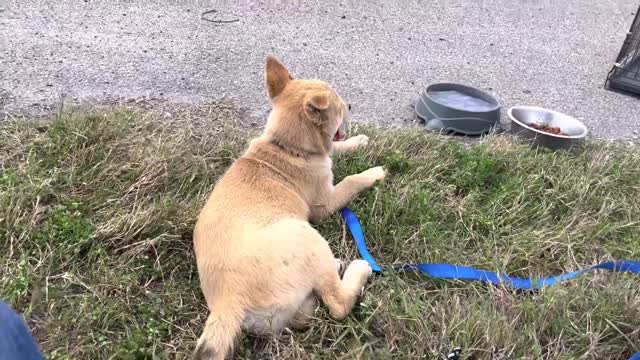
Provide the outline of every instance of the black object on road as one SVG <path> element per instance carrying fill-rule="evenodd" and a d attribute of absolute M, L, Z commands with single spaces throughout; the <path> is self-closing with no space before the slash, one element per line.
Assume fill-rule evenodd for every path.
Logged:
<path fill-rule="evenodd" d="M 640 6 L 636 12 L 635 18 L 625 40 L 614 65 L 607 77 L 605 88 L 612 90 L 617 90 L 636 94 L 640 96 Z"/>

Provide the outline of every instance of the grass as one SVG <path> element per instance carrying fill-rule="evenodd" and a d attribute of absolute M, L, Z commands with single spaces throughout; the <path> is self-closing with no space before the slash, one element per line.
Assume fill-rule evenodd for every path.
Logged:
<path fill-rule="evenodd" d="M 23 120 L 1 124 L 0 141 L 0 297 L 24 314 L 49 359 L 188 359 L 207 316 L 190 246 L 194 219 L 217 178 L 244 149 L 249 135 L 234 124 L 238 114 L 227 104 L 212 104 L 205 113 L 210 122 L 163 123 L 154 113 L 125 109 L 66 112 L 45 123 Z M 380 263 L 451 262 L 526 277 L 560 273 L 611 259 L 640 259 L 640 150 L 619 145 L 591 143 L 579 154 L 533 151 L 504 137 L 491 137 L 468 149 L 456 142 L 414 130 L 382 131 L 366 127 L 358 129 L 372 137 L 370 148 L 335 160 L 336 180 L 375 165 L 384 165 L 391 171 L 386 181 L 358 198 L 351 206 L 360 218 L 373 253 Z M 597 272 L 538 292 L 521 292 L 477 283 L 432 280 L 412 274 L 392 274 L 372 281 L 355 312 L 345 322 L 333 322 L 322 308 L 308 331 L 269 338 L 243 337 L 236 352 L 236 358 L 329 359 L 441 359 L 450 348 L 463 346 L 463 359 L 624 359 L 640 349 L 640 289 L 638 276 Z M 357 255 L 337 214 L 319 228 L 341 258 L 352 259 Z"/>

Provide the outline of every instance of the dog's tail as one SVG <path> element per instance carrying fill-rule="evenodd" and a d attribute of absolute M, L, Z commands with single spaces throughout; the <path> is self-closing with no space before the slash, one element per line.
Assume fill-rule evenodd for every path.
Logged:
<path fill-rule="evenodd" d="M 195 360 L 224 360 L 233 350 L 236 339 L 240 333 L 243 316 L 242 312 L 235 309 L 216 309 L 216 311 L 210 313 L 205 324 L 204 330 L 197 343 L 194 356 Z"/>

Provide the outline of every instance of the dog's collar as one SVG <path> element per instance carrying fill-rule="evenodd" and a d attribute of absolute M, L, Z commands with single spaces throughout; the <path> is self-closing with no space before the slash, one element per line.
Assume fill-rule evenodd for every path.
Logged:
<path fill-rule="evenodd" d="M 280 149 L 288 153 L 293 156 L 305 159 L 309 159 L 312 155 L 319 155 L 319 153 L 307 151 L 295 148 L 284 144 L 276 138 L 270 136 L 269 142 Z"/>

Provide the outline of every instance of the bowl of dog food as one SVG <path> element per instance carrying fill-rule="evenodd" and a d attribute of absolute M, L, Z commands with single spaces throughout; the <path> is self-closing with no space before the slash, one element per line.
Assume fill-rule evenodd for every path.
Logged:
<path fill-rule="evenodd" d="M 509 109 L 507 114 L 511 121 L 511 132 L 514 134 L 530 140 L 533 146 L 543 146 L 552 149 L 569 149 L 581 143 L 588 133 L 587 127 L 580 121 L 568 115 L 555 111 L 539 107 L 531 106 L 516 106 Z"/>
<path fill-rule="evenodd" d="M 452 83 L 436 83 L 428 86 L 420 95 L 415 106 L 415 111 L 418 117 L 425 121 L 425 126 L 432 131 L 443 132 L 452 132 L 467 135 L 481 135 L 490 131 L 500 122 L 500 107 L 496 99 L 484 91 L 469 86 Z"/>

